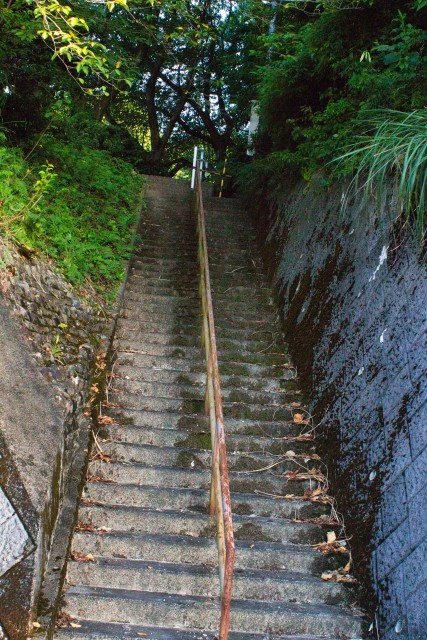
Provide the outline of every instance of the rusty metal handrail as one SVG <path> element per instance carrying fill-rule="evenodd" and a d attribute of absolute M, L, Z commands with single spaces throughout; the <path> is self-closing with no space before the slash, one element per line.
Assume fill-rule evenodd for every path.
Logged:
<path fill-rule="evenodd" d="M 232 520 L 231 503 L 224 423 L 218 364 L 217 350 L 210 280 L 204 206 L 203 202 L 200 161 L 196 161 L 195 199 L 198 230 L 198 250 L 200 266 L 200 293 L 202 302 L 203 322 L 203 341 L 206 353 L 207 375 L 205 409 L 209 416 L 212 446 L 212 469 L 209 514 L 216 515 L 217 529 L 217 541 L 219 560 L 219 570 L 221 597 L 221 612 L 219 640 L 227 640 L 229 630 L 235 547 Z"/>

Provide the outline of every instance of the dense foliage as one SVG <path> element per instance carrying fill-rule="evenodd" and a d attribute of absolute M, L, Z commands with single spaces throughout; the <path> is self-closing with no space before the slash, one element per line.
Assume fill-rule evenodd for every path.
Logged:
<path fill-rule="evenodd" d="M 256 96 L 259 102 L 260 125 L 255 141 L 257 159 L 236 166 L 240 181 L 256 191 L 276 186 L 289 171 L 308 180 L 320 169 L 324 169 L 324 181 L 327 185 L 336 177 L 356 172 L 356 179 L 351 183 L 381 194 L 387 181 L 396 173 L 399 181 L 399 209 L 420 238 L 425 235 L 425 168 L 427 160 L 427 149 L 422 140 L 427 119 L 426 99 L 427 81 L 427 3 L 423 0 L 364 0 L 343 2 L 296 2 L 270 3 L 270 32 L 259 36 L 251 55 L 253 60 Z M 405 194 L 401 184 L 410 185 Z M 260 60 L 260 50 L 264 50 L 264 60 Z"/>
<path fill-rule="evenodd" d="M 257 67 L 257 86 L 261 124 L 257 143 L 258 157 L 265 156 L 265 162 L 258 160 L 258 171 L 265 171 L 264 165 L 271 163 L 273 172 L 278 170 L 278 166 L 297 168 L 306 179 L 342 151 L 361 131 L 369 128 L 373 110 L 388 109 L 407 111 L 424 109 L 427 84 L 427 14 L 422 1 L 373 0 L 357 3 L 325 3 L 321 11 L 315 11 L 315 3 L 296 4 L 283 2 L 276 7 L 275 32 L 262 38 L 267 62 Z"/>
<path fill-rule="evenodd" d="M 275 184 L 289 170 L 309 179 L 321 166 L 340 174 L 358 168 L 360 158 L 354 145 L 381 140 L 382 124 L 390 120 L 390 110 L 408 113 L 405 128 L 426 117 L 427 45 L 427 2 L 423 0 L 343 0 L 263 2 L 259 0 L 116 0 L 92 2 L 85 0 L 0 0 L 0 128 L 2 132 L 0 170 L 4 178 L 0 215 L 1 230 L 53 257 L 75 283 L 88 275 L 99 282 L 114 279 L 128 241 L 134 205 L 141 184 L 132 171 L 173 175 L 190 165 L 194 142 L 206 145 L 211 162 L 221 165 L 228 153 L 247 184 Z M 252 101 L 259 103 L 260 127 L 255 139 L 256 159 L 246 158 L 246 132 Z M 400 130 L 395 128 L 383 179 L 399 166 Z M 409 219 L 423 195 L 421 173 L 413 177 L 414 188 L 404 205 L 411 208 Z M 424 147 L 420 144 L 418 161 L 410 165 L 418 171 L 424 161 Z M 328 164 L 339 155 L 345 162 Z M 368 155 L 361 164 L 370 171 Z M 420 135 L 416 125 L 412 134 Z"/>

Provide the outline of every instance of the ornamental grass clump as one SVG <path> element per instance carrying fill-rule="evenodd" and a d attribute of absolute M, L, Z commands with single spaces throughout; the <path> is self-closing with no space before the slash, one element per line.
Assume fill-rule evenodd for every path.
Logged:
<path fill-rule="evenodd" d="M 375 193 L 379 206 L 391 179 L 395 179 L 398 211 L 396 216 L 413 231 L 416 237 L 423 241 L 426 237 L 427 228 L 426 211 L 427 147 L 427 108 L 409 113 L 400 111 L 388 110 L 374 111 L 364 134 L 357 136 L 356 141 L 350 145 L 345 153 L 336 158 L 333 162 L 342 165 L 351 164 L 356 171 L 344 198 L 343 206 L 345 206 L 350 195 L 360 188 L 364 190 L 366 198 Z"/>

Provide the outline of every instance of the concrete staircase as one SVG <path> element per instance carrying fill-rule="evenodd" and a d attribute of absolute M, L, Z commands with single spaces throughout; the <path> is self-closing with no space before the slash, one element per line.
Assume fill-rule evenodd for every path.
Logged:
<path fill-rule="evenodd" d="M 115 339 L 115 357 L 100 430 L 93 451 L 67 571 L 67 588 L 55 638 L 182 640 L 214 640 L 219 624 L 217 557 L 214 522 L 207 515 L 210 476 L 209 427 L 204 412 L 204 362 L 200 339 L 201 330 L 195 224 L 188 184 L 163 178 L 148 179 L 148 207 L 143 216 L 142 243 L 134 257 Z M 362 638 L 361 617 L 350 605 L 355 597 L 343 584 L 320 579 L 320 573 L 337 567 L 337 558 L 324 555 L 311 545 L 325 540 L 328 508 L 306 497 L 318 484 L 311 478 L 290 480 L 285 474 L 320 465 L 310 440 L 295 439 L 307 425 L 299 423 L 304 414 L 291 363 L 281 339 L 276 315 L 247 216 L 236 201 L 207 198 L 208 237 L 228 445 L 236 543 L 236 558 L 230 640 L 259 640 L 269 638 L 306 640 Z M 338 567 L 347 562 L 341 557 Z"/>

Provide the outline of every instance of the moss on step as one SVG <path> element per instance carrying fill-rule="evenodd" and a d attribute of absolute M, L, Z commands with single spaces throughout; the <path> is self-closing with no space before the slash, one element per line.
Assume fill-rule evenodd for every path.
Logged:
<path fill-rule="evenodd" d="M 250 478 L 244 479 L 243 478 L 233 479 L 231 482 L 231 491 L 239 493 L 253 493 L 255 489 L 261 491 L 272 493 L 278 493 L 280 492 L 276 486 L 273 483 L 269 482 L 267 476 L 265 480 L 254 480 Z"/>
<path fill-rule="evenodd" d="M 283 454 L 290 450 L 294 451 L 297 454 L 306 454 L 308 458 L 315 452 L 314 447 L 310 446 L 309 442 L 300 441 L 296 440 L 285 440 L 279 439 L 267 445 L 266 448 L 272 454 L 278 455 Z"/>
<path fill-rule="evenodd" d="M 177 430 L 188 431 L 200 431 L 206 427 L 207 430 L 209 427 L 208 421 L 206 417 L 202 415 L 196 418 L 188 416 L 181 416 L 178 421 L 177 426 Z"/>
<path fill-rule="evenodd" d="M 202 382 L 196 382 L 189 376 L 188 376 L 184 373 L 180 373 L 180 374 L 176 379 L 176 383 L 182 385 L 188 386 L 201 387 L 203 388 L 204 386 Z"/>
<path fill-rule="evenodd" d="M 298 387 L 294 379 L 285 379 L 281 378 L 279 382 L 280 389 L 291 392 L 292 391 L 296 391 Z"/>
<path fill-rule="evenodd" d="M 188 435 L 188 437 L 180 441 L 177 441 L 174 446 L 179 447 L 194 449 L 211 450 L 211 437 L 210 432 L 201 431 L 201 432 Z"/>
<path fill-rule="evenodd" d="M 261 405 L 250 405 L 243 403 L 230 404 L 226 403 L 224 409 L 225 416 L 229 418 L 272 421 L 277 420 L 288 420 L 292 418 L 292 413 L 289 407 L 285 406 Z"/>
<path fill-rule="evenodd" d="M 207 525 L 202 529 L 200 533 L 200 537 L 203 537 L 212 538 L 216 537 L 217 531 L 217 529 L 215 521 L 213 521 Z"/>
<path fill-rule="evenodd" d="M 206 468 L 206 466 L 201 459 L 193 453 L 189 451 L 181 451 L 178 456 L 176 463 L 178 467 L 193 468 Z"/>
<path fill-rule="evenodd" d="M 255 470 L 260 467 L 260 462 L 256 459 L 249 456 L 241 456 L 236 459 L 233 456 L 233 464 L 230 464 L 230 468 L 234 471 Z"/>
<path fill-rule="evenodd" d="M 278 538 L 275 539 L 264 533 L 262 527 L 254 523 L 245 523 L 238 528 L 234 533 L 235 539 L 240 540 L 251 540 L 255 541 L 276 542 L 281 542 Z"/>
<path fill-rule="evenodd" d="M 119 411 L 108 409 L 108 414 L 104 414 L 112 418 L 116 424 L 123 426 L 134 426 L 135 422 L 133 417 L 126 416 Z M 105 412 L 106 407 L 103 411 Z"/>
<path fill-rule="evenodd" d="M 189 398 L 183 400 L 182 405 L 182 412 L 189 414 L 196 414 L 204 412 L 204 399 L 193 399 Z"/>
<path fill-rule="evenodd" d="M 232 506 L 232 512 L 238 515 L 250 515 L 254 512 L 253 511 L 249 504 L 243 503 L 237 503 Z"/>
<path fill-rule="evenodd" d="M 176 348 L 171 351 L 170 356 L 173 357 L 185 358 L 186 354 L 184 350 L 179 348 Z"/>
<path fill-rule="evenodd" d="M 325 535 L 321 527 L 304 525 L 304 523 L 298 523 L 298 526 L 295 530 L 295 534 L 289 538 L 289 542 L 294 544 L 313 545 L 318 543 L 324 540 Z"/>
<path fill-rule="evenodd" d="M 227 350 L 222 355 L 222 360 L 234 361 L 238 362 L 244 360 L 244 363 L 266 366 L 283 364 L 285 355 L 276 353 L 269 355 L 265 353 L 257 353 L 243 352 L 240 350 Z"/>

